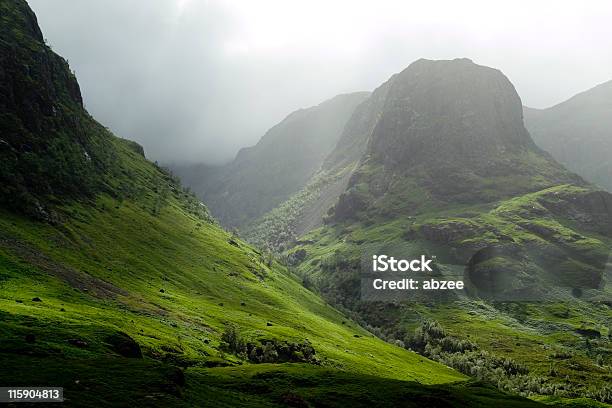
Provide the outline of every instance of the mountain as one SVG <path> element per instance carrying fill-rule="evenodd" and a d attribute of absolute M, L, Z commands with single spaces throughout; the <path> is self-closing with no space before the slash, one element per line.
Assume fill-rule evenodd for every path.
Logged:
<path fill-rule="evenodd" d="M 325 217 L 350 218 L 359 210 L 374 205 L 369 211 L 409 214 L 415 210 L 414 205 L 435 206 L 491 202 L 520 193 L 532 192 L 563 183 L 582 185 L 584 181 L 564 168 L 534 144 L 523 124 L 520 99 L 510 81 L 497 70 L 477 65 L 466 58 L 450 61 L 419 60 L 392 77 L 372 93 L 371 97 L 359 106 L 348 122 L 337 144 L 325 160 L 322 170 L 295 196 L 249 226 L 244 235 L 252 242 L 278 247 L 321 225 Z M 417 192 L 426 196 L 419 199 Z M 328 212 L 335 204 L 335 210 Z"/>
<path fill-rule="evenodd" d="M 142 156 L 142 148 L 133 143 L 112 138 L 106 130 L 92 119 L 83 109 L 83 104 L 78 84 L 66 61 L 54 53 L 45 45 L 35 17 L 25 3 L 3 2 L 0 50 L 0 160 L 0 204 L 43 219 L 53 217 L 48 206 L 60 197 L 81 198 L 92 198 L 97 192 L 114 190 L 114 182 L 122 183 L 126 180 L 119 166 L 115 165 L 117 144 L 121 144 L 121 149 L 130 149 Z"/>
<path fill-rule="evenodd" d="M 446 405 L 487 407 L 494 401 L 517 407 L 540 406 L 531 400 L 503 394 L 448 367 L 381 340 L 300 284 L 300 280 L 282 264 L 219 227 L 199 200 L 182 188 L 176 179 L 146 159 L 140 146 L 114 136 L 84 111 L 78 85 L 66 62 L 45 45 L 34 15 L 24 0 L 0 0 L 0 47 L 2 166 L 2 198 L 0 205 L 0 366 L 0 383 L 6 386 L 63 386 L 66 405 L 84 407 L 119 406 L 308 406 L 398 406 Z"/>
<path fill-rule="evenodd" d="M 427 203 L 439 205 L 488 202 L 565 183 L 584 183 L 578 177 L 568 172 L 534 144 L 523 124 L 520 100 L 511 83 L 497 70 L 477 65 L 465 58 L 451 61 L 417 61 L 393 78 L 383 105 L 367 141 L 367 147 L 358 169 L 352 175 L 349 188 L 341 198 L 334 215 L 341 218 L 350 216 L 361 208 L 373 204 L 381 211 L 414 211 L 410 206 L 401 205 L 397 208 L 388 208 L 384 195 L 393 192 L 392 196 L 405 193 L 408 179 L 428 197 Z M 368 187 L 368 192 L 362 191 L 360 184 Z"/>
<path fill-rule="evenodd" d="M 316 106 L 296 111 L 292 113 L 266 133 L 255 146 L 240 150 L 235 159 L 230 163 L 221 167 L 214 167 L 202 165 L 183 167 L 179 166 L 173 167 L 173 171 L 209 205 L 213 214 L 226 227 L 242 227 L 287 199 L 304 185 L 321 165 L 322 161 L 337 141 L 346 122 L 356 107 L 368 97 L 368 92 L 357 92 L 337 96 Z"/>
<path fill-rule="evenodd" d="M 308 183 L 306 188 L 268 214 L 248 238 L 283 250 L 299 275 L 340 310 L 344 310 L 381 338 L 397 343 L 480 379 L 494 378 L 499 388 L 527 395 L 584 396 L 610 402 L 605 371 L 610 345 L 609 273 L 612 248 L 612 195 L 595 187 L 563 167 L 534 143 L 523 123 L 522 103 L 510 81 L 498 70 L 475 64 L 466 58 L 447 61 L 419 60 L 391 78 L 357 109 L 322 170 Z M 409 302 L 374 302 L 362 299 L 361 274 L 372 254 L 398 254 L 403 258 L 433 257 L 436 276 L 459 277 L 469 286 L 466 293 Z M 321 202 L 328 202 L 326 215 L 313 229 L 295 233 L 303 215 L 321 211 Z M 285 231 L 286 241 L 277 240 Z M 331 193 L 331 185 L 342 186 Z"/>
<path fill-rule="evenodd" d="M 564 102 L 547 109 L 540 109 L 524 108 L 526 125 L 537 144 L 550 153 L 560 162 L 586 179 L 612 192 L 612 81 L 609 81 L 577 95 Z"/>

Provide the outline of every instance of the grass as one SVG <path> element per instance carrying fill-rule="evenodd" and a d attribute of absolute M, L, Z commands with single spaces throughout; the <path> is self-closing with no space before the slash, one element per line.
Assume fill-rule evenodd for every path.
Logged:
<path fill-rule="evenodd" d="M 380 340 L 301 285 L 299 279 L 275 260 L 270 266 L 262 253 L 225 231 L 202 215 L 189 210 L 189 197 L 156 167 L 131 154 L 126 147 L 121 156 L 132 161 L 134 183 L 140 187 L 138 195 L 123 200 L 100 194 L 94 202 L 75 202 L 61 206 L 62 224 L 54 225 L 39 222 L 2 210 L 0 216 L 0 361 L 14 370 L 0 374 L 1 384 L 60 384 L 66 387 L 66 396 L 79 405 L 98 405 L 97 395 L 104 395 L 108 402 L 126 401 L 132 406 L 185 404 L 192 398 L 197 401 L 200 381 L 213 387 L 218 378 L 205 367 L 224 365 L 240 370 L 259 370 L 246 360 L 223 350 L 219 339 L 227 324 L 234 323 L 249 342 L 273 340 L 300 342 L 307 339 L 315 349 L 320 366 L 310 368 L 315 378 L 317 373 L 338 372 L 340 376 L 408 381 L 420 384 L 440 384 L 466 380 L 465 376 L 445 366 Z M 118 332 L 126 333 L 140 345 L 144 359 L 130 359 L 117 355 L 107 338 Z M 187 388 L 172 380 L 176 367 L 185 371 Z M 303 365 L 283 365 L 294 373 L 308 369 Z M 247 375 L 242 384 L 252 384 Z M 166 196 L 159 206 L 161 193 Z"/>
<path fill-rule="evenodd" d="M 466 261 L 476 249 L 485 245 L 503 245 L 510 241 L 519 247 L 549 249 L 566 254 L 568 262 L 549 265 L 545 259 L 531 258 L 525 265 L 555 274 L 574 281 L 573 274 L 581 278 L 586 270 L 604 270 L 612 245 L 611 237 L 594 228 L 547 209 L 551 202 L 579 202 L 580 196 L 591 191 L 587 188 L 563 185 L 486 205 L 434 207 L 415 211 L 411 214 L 385 218 L 369 212 L 353 222 L 324 226 L 301 238 L 302 243 L 290 251 L 304 250 L 307 256 L 295 269 L 300 276 L 308 276 L 316 282 L 326 298 L 339 307 L 358 312 L 355 317 L 391 341 L 411 332 L 425 320 L 436 320 L 453 336 L 474 342 L 482 349 L 501 357 L 508 357 L 526 365 L 533 376 L 542 377 L 547 384 L 567 384 L 576 388 L 579 395 L 593 394 L 610 382 L 611 345 L 609 338 L 611 312 L 608 304 L 574 299 L 570 301 L 498 304 L 474 300 L 456 300 L 448 303 L 430 304 L 409 303 L 389 309 L 384 316 L 393 318 L 378 320 L 377 306 L 347 300 L 350 283 L 359 279 L 358 271 L 337 265 L 358 265 L 361 257 L 368 253 L 400 253 L 406 256 L 425 253 L 436 256 L 441 266 L 450 270 L 462 272 Z M 580 328 L 593 328 L 602 335 L 600 339 L 588 341 L 578 332 Z M 445 232 L 449 240 L 439 241 L 424 234 L 424 228 Z M 510 267 L 517 264 L 504 257 L 499 259 Z M 565 399 L 563 405 L 579 404 Z M 541 399 L 552 404 L 554 399 Z M 559 359 L 565 352 L 569 357 Z"/>

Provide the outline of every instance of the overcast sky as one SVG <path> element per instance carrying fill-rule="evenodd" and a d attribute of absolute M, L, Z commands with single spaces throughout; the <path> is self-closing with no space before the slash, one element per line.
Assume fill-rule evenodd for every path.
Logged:
<path fill-rule="evenodd" d="M 374 88 L 418 58 L 445 59 L 468 57 L 478 63 L 499 68 L 510 78 L 527 106 L 546 107 L 612 78 L 612 1 L 475 1 L 299 0 L 30 0 L 45 36 L 56 52 L 68 59 L 80 82 L 87 109 L 116 134 L 143 143 L 148 157 L 163 162 L 216 162 L 230 160 L 240 147 L 254 144 L 265 131 L 293 110 L 313 105 L 340 93 Z"/>

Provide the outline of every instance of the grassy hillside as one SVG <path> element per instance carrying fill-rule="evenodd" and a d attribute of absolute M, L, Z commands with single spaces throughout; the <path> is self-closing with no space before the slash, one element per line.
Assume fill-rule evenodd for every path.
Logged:
<path fill-rule="evenodd" d="M 6 372 L 1 379 L 3 384 L 33 378 L 42 383 L 37 362 L 42 358 L 48 371 L 61 378 L 70 398 L 80 398 L 80 386 L 73 384 L 81 374 L 91 381 L 106 381 L 105 367 L 116 364 L 135 365 L 123 375 L 133 375 L 149 366 L 164 369 L 164 364 L 185 367 L 189 378 L 191 368 L 249 363 L 249 356 L 236 356 L 231 350 L 223 351 L 221 338 L 228 324 L 235 324 L 244 341 L 259 345 L 274 341 L 304 344 L 307 340 L 315 352 L 314 365 L 361 374 L 431 383 L 462 380 L 461 374 L 378 340 L 304 288 L 283 267 L 259 253 L 210 222 L 186 211 L 184 194 L 169 181 L 170 193 L 162 207 L 155 210 L 156 194 L 154 188 L 143 190 L 141 198 L 119 201 L 103 195 L 96 199 L 95 205 L 74 203 L 60 208 L 64 221 L 55 227 L 3 211 L 0 220 L 1 331 L 0 352 L 5 363 L 22 365 L 20 378 Z M 112 338 L 123 332 L 140 345 L 144 359 L 128 359 L 118 356 Z M 140 167 L 139 185 L 148 186 L 147 179 L 164 179 L 163 172 L 124 149 L 125 159 Z M 163 381 L 151 372 L 149 381 Z"/>
<path fill-rule="evenodd" d="M 590 274 L 609 276 L 612 238 L 608 221 L 599 220 L 602 224 L 588 226 L 576 221 L 576 207 L 565 206 L 564 201 L 577 202 L 592 194 L 588 188 L 560 186 L 532 194 L 486 205 L 438 209 L 427 207 L 410 215 L 400 215 L 387 220 L 379 215 L 363 216 L 359 221 L 337 223 L 320 228 L 300 238 L 300 243 L 289 251 L 289 258 L 297 262 L 296 271 L 313 287 L 318 287 L 325 298 L 383 339 L 401 344 L 466 373 L 484 379 L 494 378 L 500 389 L 524 395 L 549 394 L 570 397 L 585 396 L 610 402 L 612 335 L 609 280 L 599 289 L 599 301 L 584 300 L 569 293 L 551 298 L 553 292 L 544 293 L 538 302 L 502 302 L 463 297 L 420 303 L 385 304 L 360 301 L 360 270 L 363 253 L 400 253 L 407 258 L 416 257 L 423 253 L 436 256 L 436 266 L 442 273 L 464 274 L 471 255 L 486 247 L 504 248 L 509 243 L 525 251 L 504 252 L 487 262 L 486 267 L 505 274 L 542 273 L 542 281 L 537 281 L 536 286 L 550 289 L 551 282 L 564 285 L 563 280 L 585 279 Z M 421 338 L 429 322 L 437 322 L 444 334 L 437 339 L 433 333 Z M 518 371 L 497 369 L 500 359 L 509 359 L 524 368 Z M 562 250 L 570 251 L 571 256 L 559 255 Z M 553 274 L 549 279 L 543 271 Z"/>

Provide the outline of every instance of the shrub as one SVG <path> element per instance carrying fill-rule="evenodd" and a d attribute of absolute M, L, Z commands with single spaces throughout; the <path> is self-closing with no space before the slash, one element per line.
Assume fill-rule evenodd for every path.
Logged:
<path fill-rule="evenodd" d="M 237 354 L 246 353 L 246 345 L 240 333 L 237 325 L 231 323 L 226 326 L 226 328 L 221 337 L 222 345 L 221 343 L 221 348 L 227 351 Z"/>

